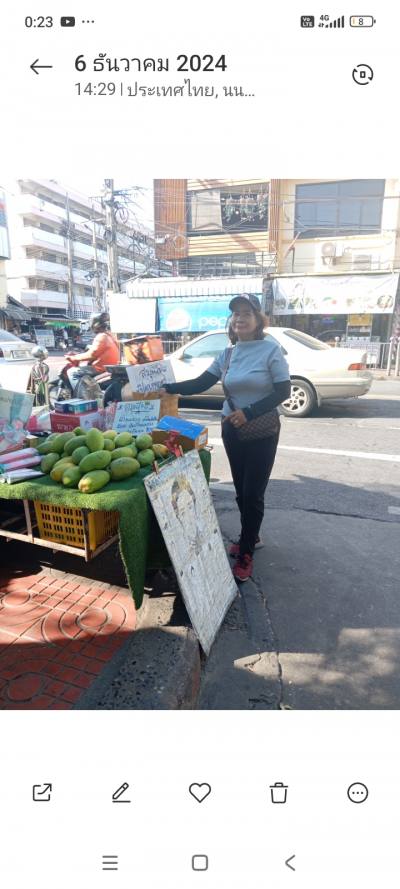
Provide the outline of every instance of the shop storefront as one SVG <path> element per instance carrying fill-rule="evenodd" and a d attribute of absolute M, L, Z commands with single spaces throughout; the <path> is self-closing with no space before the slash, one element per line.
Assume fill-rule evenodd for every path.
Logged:
<path fill-rule="evenodd" d="M 365 339 L 385 342 L 390 338 L 398 289 L 399 273 L 381 274 L 363 274 L 319 276 L 291 276 L 276 278 L 273 283 L 274 305 L 274 322 L 278 325 L 287 325 L 303 331 L 326 341 L 357 339 Z"/>

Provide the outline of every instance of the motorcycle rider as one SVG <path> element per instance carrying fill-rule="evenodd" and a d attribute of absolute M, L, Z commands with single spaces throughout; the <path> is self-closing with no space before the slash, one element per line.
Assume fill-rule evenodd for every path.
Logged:
<path fill-rule="evenodd" d="M 120 358 L 120 351 L 117 338 L 112 334 L 109 328 L 109 315 L 105 312 L 93 314 L 90 319 L 90 328 L 95 335 L 93 342 L 85 352 L 76 354 L 66 355 L 72 366 L 68 371 L 68 377 L 73 392 L 82 372 L 79 366 L 81 362 L 87 364 L 89 372 L 95 376 L 106 372 L 106 365 L 112 365 L 119 364 Z"/>

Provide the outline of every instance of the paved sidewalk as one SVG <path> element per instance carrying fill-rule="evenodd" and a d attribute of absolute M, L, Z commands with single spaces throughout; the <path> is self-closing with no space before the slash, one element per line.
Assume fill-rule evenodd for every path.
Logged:
<path fill-rule="evenodd" d="M 305 497 L 297 507 L 285 508 L 281 495 L 274 496 L 272 483 L 262 533 L 266 545 L 255 553 L 253 579 L 241 585 L 241 598 L 233 604 L 203 670 L 201 691 L 198 706 L 202 709 L 400 709 L 400 613 L 399 580 L 400 573 L 399 524 L 395 520 L 334 513 L 336 504 L 332 504 L 332 512 L 318 510 L 316 502 L 309 509 Z M 237 538 L 239 521 L 233 492 L 221 490 L 214 497 L 223 534 L 227 542 Z"/>
<path fill-rule="evenodd" d="M 100 677 L 110 663 L 117 664 L 117 657 L 135 627 L 136 615 L 132 598 L 121 588 L 107 584 L 86 584 L 73 575 L 57 572 L 58 576 L 43 570 L 30 574 L 22 570 L 3 575 L 0 581 L 0 709 L 71 709 Z"/>

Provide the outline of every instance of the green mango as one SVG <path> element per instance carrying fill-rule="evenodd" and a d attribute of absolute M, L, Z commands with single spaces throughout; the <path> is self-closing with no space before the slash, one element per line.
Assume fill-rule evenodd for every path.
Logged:
<path fill-rule="evenodd" d="M 125 457 L 112 461 L 109 469 L 112 480 L 120 480 L 128 478 L 136 473 L 141 468 L 139 463 L 136 459 Z"/>
<path fill-rule="evenodd" d="M 118 434 L 114 440 L 115 442 L 115 447 L 118 448 L 130 445 L 133 441 L 133 436 L 127 432 L 123 432 Z"/>
<path fill-rule="evenodd" d="M 153 450 L 149 448 L 143 450 L 139 451 L 138 460 L 139 464 L 143 467 L 150 465 L 155 461 L 155 455 Z"/>
<path fill-rule="evenodd" d="M 64 453 L 67 455 L 71 455 L 74 450 L 85 445 L 86 437 L 82 436 L 74 436 L 73 438 L 69 439 L 66 443 L 64 447 Z"/>
<path fill-rule="evenodd" d="M 83 459 L 83 458 L 89 455 L 90 453 L 89 449 L 85 446 L 83 444 L 83 446 L 76 448 L 73 452 L 72 457 L 73 463 L 78 466 Z"/>
<path fill-rule="evenodd" d="M 74 439 L 74 432 L 67 432 L 58 435 L 52 442 L 52 450 L 60 454 L 61 455 L 67 442 L 71 439 Z"/>
<path fill-rule="evenodd" d="M 83 476 L 78 483 L 78 487 L 81 493 L 89 494 L 94 493 L 104 487 L 110 480 L 110 474 L 104 470 L 96 470 L 88 473 Z"/>
<path fill-rule="evenodd" d="M 151 435 L 144 433 L 137 437 L 135 442 L 136 446 L 139 451 L 149 449 L 151 448 L 153 443 Z"/>
<path fill-rule="evenodd" d="M 111 453 L 103 449 L 89 454 L 83 458 L 79 465 L 81 472 L 86 474 L 87 473 L 94 470 L 101 470 L 106 468 L 111 463 Z"/>
<path fill-rule="evenodd" d="M 115 448 L 114 440 L 109 437 L 104 436 L 104 449 L 108 451 L 113 451 Z"/>
<path fill-rule="evenodd" d="M 80 427 L 76 427 L 74 430 L 74 435 L 78 436 L 85 435 L 86 435 L 86 430 L 85 430 Z"/>
<path fill-rule="evenodd" d="M 61 482 L 63 474 L 65 470 L 68 466 L 72 466 L 74 465 L 71 457 L 65 457 L 57 462 L 54 466 L 50 472 L 51 479 L 57 482 Z"/>
<path fill-rule="evenodd" d="M 102 433 L 96 428 L 91 428 L 86 434 L 86 439 L 85 443 L 91 452 L 95 452 L 104 449 L 104 438 Z"/>
<path fill-rule="evenodd" d="M 132 445 L 130 446 L 120 447 L 111 452 L 111 460 L 113 461 L 117 459 L 125 457 L 130 458 L 136 457 L 137 451 L 135 447 Z"/>
<path fill-rule="evenodd" d="M 55 465 L 59 460 L 59 455 L 55 453 L 50 453 L 42 457 L 40 467 L 41 471 L 46 474 L 49 474 Z"/>
<path fill-rule="evenodd" d="M 64 486 L 69 487 L 77 487 L 80 480 L 82 474 L 78 466 L 68 466 L 65 470 L 62 476 L 62 482 Z"/>

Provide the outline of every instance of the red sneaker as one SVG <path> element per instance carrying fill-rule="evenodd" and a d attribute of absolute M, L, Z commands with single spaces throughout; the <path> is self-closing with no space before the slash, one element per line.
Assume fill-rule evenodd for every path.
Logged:
<path fill-rule="evenodd" d="M 233 568 L 233 574 L 236 580 L 243 582 L 247 581 L 252 575 L 253 567 L 253 560 L 251 554 L 244 554 L 243 556 L 239 556 Z"/>
<path fill-rule="evenodd" d="M 238 542 L 233 544 L 232 544 L 230 548 L 229 549 L 229 555 L 236 558 L 239 556 L 240 552 L 240 543 Z M 261 548 L 265 545 L 259 536 L 256 541 L 255 548 L 256 549 Z"/>

